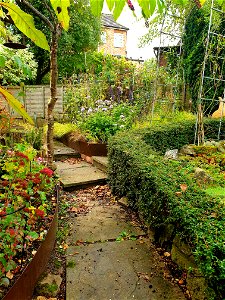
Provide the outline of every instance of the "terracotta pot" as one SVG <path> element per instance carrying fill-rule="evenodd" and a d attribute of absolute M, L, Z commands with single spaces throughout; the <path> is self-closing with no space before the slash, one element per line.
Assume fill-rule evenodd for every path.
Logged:
<path fill-rule="evenodd" d="M 21 275 L 3 298 L 2 300 L 28 300 L 32 299 L 33 292 L 36 284 L 40 276 L 44 271 L 49 259 L 55 243 L 57 229 L 58 219 L 58 209 L 56 209 L 55 213 L 47 234 L 44 241 L 42 242 L 35 255 L 31 261 L 24 270 Z"/>

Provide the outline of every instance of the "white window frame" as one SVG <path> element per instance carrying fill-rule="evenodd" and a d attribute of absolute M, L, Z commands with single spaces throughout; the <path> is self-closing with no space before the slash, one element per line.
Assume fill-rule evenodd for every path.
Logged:
<path fill-rule="evenodd" d="M 101 34 L 101 42 L 104 44 L 108 43 L 107 42 L 107 35 L 106 31 L 102 31 Z"/>
<path fill-rule="evenodd" d="M 123 48 L 124 46 L 124 41 L 125 43 L 124 38 L 124 34 L 122 33 L 115 32 L 114 35 L 114 47 L 117 48 Z"/>

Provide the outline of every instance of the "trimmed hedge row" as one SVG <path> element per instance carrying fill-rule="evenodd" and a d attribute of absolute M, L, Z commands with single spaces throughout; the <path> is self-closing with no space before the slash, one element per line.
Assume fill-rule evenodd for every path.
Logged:
<path fill-rule="evenodd" d="M 225 213 L 224 204 L 219 200 L 212 197 L 201 191 L 191 177 L 187 175 L 189 172 L 189 163 L 183 161 L 167 160 L 155 150 L 168 149 L 172 147 L 180 148 L 181 146 L 190 142 L 190 136 L 193 136 L 193 122 L 186 123 L 167 126 L 167 130 L 160 125 L 159 133 L 156 129 L 143 130 L 127 132 L 123 132 L 112 138 L 109 142 L 109 165 L 108 169 L 109 175 L 109 182 L 114 194 L 121 196 L 127 196 L 132 206 L 141 212 L 144 218 L 149 225 L 156 229 L 163 225 L 169 224 L 173 224 L 174 228 L 174 235 L 178 234 L 192 247 L 196 262 L 207 281 L 210 288 L 210 299 L 225 299 Z M 218 130 L 218 121 L 209 120 L 207 124 L 208 132 L 217 134 Z M 187 185 L 187 190 L 183 193 L 180 185 Z M 182 140 L 180 136 L 186 133 Z M 161 144 L 161 149 L 157 146 Z M 188 124 L 187 128 L 184 124 Z M 175 134 L 179 132 L 179 136 Z M 154 137 L 151 141 L 150 137 Z"/>
<path fill-rule="evenodd" d="M 157 151 L 164 154 L 167 149 L 178 149 L 185 145 L 189 144 L 193 144 L 194 142 L 195 129 L 196 125 L 194 120 L 185 120 L 181 123 L 171 124 L 164 124 L 155 126 L 142 130 L 143 139 L 146 143 L 150 145 Z M 204 122 L 205 138 L 210 139 L 217 140 L 220 123 L 219 119 L 205 119 Z M 221 124 L 221 132 L 220 139 L 225 139 L 225 120 Z"/>

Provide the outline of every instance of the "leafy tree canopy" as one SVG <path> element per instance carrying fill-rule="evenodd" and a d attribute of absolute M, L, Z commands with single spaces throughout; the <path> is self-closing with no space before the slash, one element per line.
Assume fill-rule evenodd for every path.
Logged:
<path fill-rule="evenodd" d="M 16 85 L 31 79 L 35 78 L 37 69 L 37 64 L 34 58 L 33 53 L 28 50 L 30 49 L 19 49 L 21 50 L 10 49 L 4 46 L 5 39 L 2 37 L 0 37 L 0 85 Z M 11 39 L 12 41 L 17 42 L 19 38 L 18 36 L 12 36 Z"/>
<path fill-rule="evenodd" d="M 59 40 L 58 57 L 59 65 L 59 77 L 70 76 L 80 68 L 80 63 L 84 61 L 84 52 L 96 49 L 100 40 L 101 25 L 100 24 L 100 18 L 92 15 L 90 8 L 87 3 L 88 1 L 79 0 L 70 4 L 70 25 L 67 31 L 63 31 L 60 39 Z M 50 67 L 49 53 L 43 49 L 31 43 L 31 49 L 38 64 L 37 77 L 36 75 L 35 83 L 40 83 L 45 75 L 49 73 Z M 45 6 L 42 0 L 30 1 L 35 8 L 50 19 L 50 14 L 55 12 L 49 11 Z M 50 34 L 49 30 L 41 20 L 36 16 L 34 16 L 36 27 L 40 30 L 45 33 L 48 41 L 50 42 Z M 19 6 L 28 12 L 27 8 L 21 5 Z"/>

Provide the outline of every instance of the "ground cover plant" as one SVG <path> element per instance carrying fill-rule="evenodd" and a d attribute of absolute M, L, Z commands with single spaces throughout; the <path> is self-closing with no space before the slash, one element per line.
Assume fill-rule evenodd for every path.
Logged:
<path fill-rule="evenodd" d="M 224 299 L 225 254 L 224 249 L 225 238 L 224 234 L 225 218 L 224 200 L 221 190 L 224 185 L 224 153 L 213 146 L 206 148 L 195 147 L 196 156 L 175 160 L 165 159 L 164 154 L 167 149 L 182 148 L 185 144 L 193 142 L 194 121 L 185 121 L 164 126 L 152 127 L 121 133 L 110 139 L 109 146 L 109 180 L 113 193 L 122 196 L 127 196 L 130 204 L 141 213 L 147 223 L 157 231 L 168 225 L 172 226 L 171 240 L 167 242 L 167 247 L 171 247 L 171 243 L 174 237 L 178 236 L 190 246 L 196 262 L 201 272 L 209 285 L 207 299 Z M 207 131 L 210 137 L 215 136 L 218 131 L 219 120 L 207 120 Z M 213 180 L 208 182 L 200 181 L 195 177 L 195 168 L 202 168 Z"/>
<path fill-rule="evenodd" d="M 0 291 L 3 295 L 10 285 L 11 286 L 14 280 L 24 267 L 32 258 L 35 254 L 40 242 L 44 239 L 53 215 L 56 204 L 56 200 L 52 195 L 52 191 L 54 190 L 55 180 L 53 176 L 53 171 L 46 167 L 43 163 L 42 158 L 36 157 L 37 151 L 28 144 L 16 144 L 13 149 L 1 145 L 0 152 L 0 186 L 1 190 L 0 199 L 0 236 L 1 240 L 0 245 Z"/>

